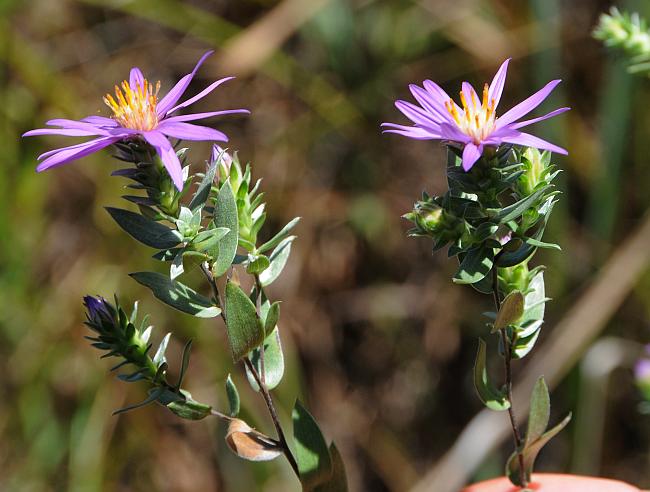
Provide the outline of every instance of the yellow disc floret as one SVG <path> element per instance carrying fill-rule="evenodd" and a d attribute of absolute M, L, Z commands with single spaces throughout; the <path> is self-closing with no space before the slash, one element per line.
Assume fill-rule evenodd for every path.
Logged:
<path fill-rule="evenodd" d="M 142 131 L 149 131 L 156 128 L 158 124 L 158 116 L 156 111 L 157 101 L 157 97 L 160 87 L 160 82 L 156 82 L 155 86 L 144 79 L 141 85 L 139 82 L 135 87 L 131 87 L 128 81 L 122 81 L 121 88 L 115 85 L 115 97 L 108 93 L 103 99 L 105 103 L 113 112 L 113 118 L 120 123 L 121 127 Z"/>
<path fill-rule="evenodd" d="M 491 134 L 494 129 L 495 123 L 495 107 L 496 103 L 495 99 L 489 97 L 489 85 L 485 84 L 483 92 L 482 102 L 480 106 L 477 105 L 476 93 L 472 90 L 471 93 L 471 101 L 467 101 L 463 91 L 459 92 L 463 108 L 461 113 L 458 107 L 450 98 L 445 104 L 447 110 L 453 118 L 461 131 L 472 138 L 473 142 L 478 145 Z"/>

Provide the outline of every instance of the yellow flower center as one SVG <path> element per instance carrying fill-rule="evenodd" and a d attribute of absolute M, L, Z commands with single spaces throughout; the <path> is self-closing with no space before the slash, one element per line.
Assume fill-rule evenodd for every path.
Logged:
<path fill-rule="evenodd" d="M 132 88 L 127 80 L 123 81 L 121 87 L 115 86 L 115 98 L 109 93 L 102 99 L 105 103 L 113 112 L 113 118 L 120 123 L 121 127 L 142 131 L 148 131 L 157 127 L 158 123 L 158 116 L 156 111 L 157 101 L 157 97 L 160 87 L 160 81 L 153 85 L 144 79 L 142 85 L 138 84 Z"/>
<path fill-rule="evenodd" d="M 494 129 L 495 121 L 495 98 L 489 99 L 489 86 L 485 83 L 483 91 L 482 103 L 478 106 L 475 91 L 471 91 L 471 101 L 467 101 L 463 91 L 460 92 L 460 98 L 464 109 L 459 113 L 458 108 L 451 98 L 445 103 L 446 109 L 451 115 L 461 131 L 472 138 L 474 144 L 479 144 L 489 136 Z"/>

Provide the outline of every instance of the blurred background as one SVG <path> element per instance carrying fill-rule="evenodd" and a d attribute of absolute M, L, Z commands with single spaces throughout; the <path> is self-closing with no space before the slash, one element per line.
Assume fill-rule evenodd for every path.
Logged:
<path fill-rule="evenodd" d="M 143 399 L 143 388 L 118 382 L 84 339 L 81 298 L 86 293 L 108 296 L 117 291 L 125 304 L 140 298 L 143 311 L 151 311 L 158 338 L 168 331 L 175 333 L 172 362 L 187 338 L 195 340 L 187 386 L 197 399 L 227 408 L 223 383 L 229 371 L 239 383 L 247 418 L 260 430 L 273 433 L 260 398 L 246 388 L 241 367 L 232 367 L 220 320 L 199 320 L 166 308 L 127 276 L 128 271 L 160 269 L 145 246 L 137 245 L 114 224 L 102 207 L 121 204 L 124 182 L 108 175 L 119 166 L 105 151 L 43 175 L 34 173 L 38 153 L 77 141 L 62 137 L 20 139 L 20 135 L 54 117 L 78 118 L 109 112 L 100 99 L 136 65 L 166 90 L 209 48 L 217 51 L 203 66 L 187 93 L 192 95 L 220 76 L 238 76 L 192 109 L 251 108 L 252 117 L 213 120 L 263 181 L 271 221 L 263 233 L 268 237 L 296 214 L 302 216 L 289 265 L 270 292 L 283 301 L 282 322 L 288 369 L 276 396 L 282 419 L 287 426 L 294 396 L 299 394 L 343 453 L 353 491 L 457 490 L 461 483 L 501 474 L 512 445 L 492 438 L 503 431 L 482 426 L 470 441 L 456 439 L 481 408 L 470 380 L 477 336 L 487 334 L 481 313 L 492 308 L 488 297 L 449 281 L 457 265 L 442 252 L 432 256 L 430 241 L 406 238 L 407 222 L 401 219 L 424 189 L 433 194 L 445 190 L 443 146 L 379 133 L 381 121 L 405 122 L 392 103 L 397 98 L 410 99 L 408 84 L 432 78 L 454 95 L 463 79 L 482 87 L 506 57 L 513 57 L 501 105 L 503 111 L 555 77 L 564 81 L 536 114 L 567 104 L 573 111 L 537 126 L 533 132 L 569 149 L 571 155 L 554 159 L 563 170 L 562 196 L 545 238 L 563 246 L 563 253 L 541 251 L 533 262 L 547 264 L 547 319 L 538 347 L 515 367 L 515 381 L 534 363 L 551 381 L 554 420 L 572 410 L 575 420 L 540 454 L 538 470 L 596 474 L 650 487 L 650 416 L 645 413 L 631 370 L 638 348 L 650 340 L 650 231 L 645 213 L 650 185 L 650 80 L 632 76 L 590 36 L 599 14 L 610 7 L 609 1 L 522 0 L 3 0 L 0 4 L 0 375 L 0 489 L 4 491 L 290 491 L 299 489 L 285 460 L 256 465 L 236 459 L 223 443 L 224 430 L 217 421 L 182 422 L 158 406 L 114 417 L 110 411 Z M 210 153 L 207 145 L 193 145 L 189 159 L 201 166 Z M 618 5 L 650 15 L 649 2 L 631 1 Z M 433 490 L 432 483 L 449 472 L 454 476 Z"/>

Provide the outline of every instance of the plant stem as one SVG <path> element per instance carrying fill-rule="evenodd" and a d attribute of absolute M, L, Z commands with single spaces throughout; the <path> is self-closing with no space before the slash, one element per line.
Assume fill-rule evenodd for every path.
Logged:
<path fill-rule="evenodd" d="M 513 407 L 512 386 L 512 372 L 511 368 L 512 354 L 512 346 L 507 332 L 507 328 L 500 330 L 504 348 L 505 378 L 506 396 L 510 404 L 508 410 L 519 466 L 520 482 L 523 487 L 528 487 L 523 454 L 519 451 L 523 442 Z M 492 287 L 495 306 L 498 314 L 501 307 L 498 280 L 498 267 L 495 265 L 492 271 Z"/>
<path fill-rule="evenodd" d="M 248 357 L 244 357 L 244 362 L 249 371 L 253 376 L 260 389 L 262 395 L 279 438 L 279 442 L 287 459 L 296 475 L 299 477 L 299 472 L 297 463 L 290 449 L 273 403 L 272 397 L 260 375 L 253 364 Z M 221 299 L 217 283 L 210 269 L 206 264 L 202 264 L 201 268 L 210 285 L 217 304 L 221 311 L 221 317 L 226 324 L 226 314 Z M 261 293 L 258 287 L 258 304 Z M 219 416 L 224 414 L 217 415 L 214 411 L 212 415 Z M 256 275 L 256 282 L 260 282 L 259 281 Z"/>
<path fill-rule="evenodd" d="M 261 379 L 259 374 L 253 364 L 247 356 L 244 361 L 248 369 L 251 373 L 256 381 L 259 387 L 272 419 L 278 435 L 279 441 L 285 455 L 296 475 L 299 477 L 299 472 L 297 463 L 290 449 L 278 417 L 270 394 L 266 386 Z"/>
<path fill-rule="evenodd" d="M 261 282 L 258 274 L 254 274 L 255 281 L 257 294 L 256 299 L 256 306 L 258 318 L 262 319 L 261 318 L 261 310 L 262 296 L 263 292 Z M 264 341 L 260 347 L 260 372 L 262 382 L 265 386 L 266 383 L 265 370 L 265 352 Z M 266 339 L 266 332 L 265 337 Z"/>

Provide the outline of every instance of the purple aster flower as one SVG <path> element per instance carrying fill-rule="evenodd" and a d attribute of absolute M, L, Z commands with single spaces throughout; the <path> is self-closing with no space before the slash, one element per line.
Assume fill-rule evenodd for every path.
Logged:
<path fill-rule="evenodd" d="M 51 120 L 46 123 L 59 128 L 47 128 L 28 131 L 23 136 L 45 135 L 86 136 L 98 137 L 86 142 L 46 152 L 37 158 L 42 161 L 37 167 L 38 172 L 62 165 L 95 152 L 116 142 L 141 137 L 154 148 L 160 157 L 174 184 L 180 191 L 183 187 L 183 175 L 180 162 L 168 137 L 187 140 L 227 142 L 228 138 L 223 132 L 208 127 L 187 123 L 192 121 L 220 115 L 240 113 L 250 114 L 247 109 L 227 110 L 181 115 L 171 115 L 177 111 L 190 105 L 205 97 L 221 84 L 234 78 L 228 77 L 215 81 L 198 94 L 182 102 L 178 103 L 202 63 L 213 51 L 209 51 L 202 56 L 191 73 L 183 76 L 163 98 L 157 98 L 161 83 L 151 84 L 137 67 L 131 68 L 129 81 L 123 81 L 121 87 L 115 86 L 115 97 L 108 93 L 103 100 L 111 109 L 113 114 L 111 118 L 100 116 L 89 116 L 81 120 L 57 119 Z"/>
<path fill-rule="evenodd" d="M 646 383 L 650 382 L 650 359 L 643 359 L 638 360 L 634 368 L 635 378 L 638 382 Z"/>
<path fill-rule="evenodd" d="M 460 97 L 463 107 L 458 106 L 440 86 L 430 80 L 425 80 L 422 88 L 412 83 L 409 87 L 412 94 L 420 106 L 401 100 L 396 101 L 395 106 L 413 122 L 415 126 L 408 126 L 391 123 L 383 123 L 384 132 L 400 134 L 414 139 L 436 139 L 457 142 L 463 145 L 462 163 L 464 170 L 468 171 L 481 156 L 485 146 L 497 146 L 503 143 L 516 144 L 550 151 L 567 155 L 566 150 L 532 135 L 520 131 L 521 128 L 557 115 L 571 109 L 566 107 L 560 108 L 540 117 L 521 121 L 523 117 L 540 105 L 561 81 L 553 80 L 537 92 L 497 118 L 496 110 L 503 91 L 509 60 L 508 58 L 500 67 L 491 84 L 485 83 L 481 99 L 469 82 L 463 82 Z"/>

